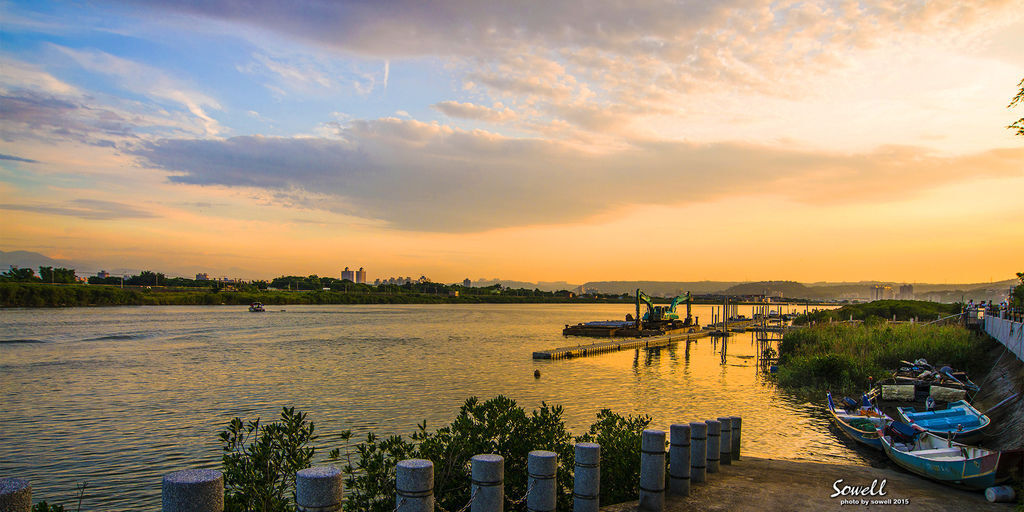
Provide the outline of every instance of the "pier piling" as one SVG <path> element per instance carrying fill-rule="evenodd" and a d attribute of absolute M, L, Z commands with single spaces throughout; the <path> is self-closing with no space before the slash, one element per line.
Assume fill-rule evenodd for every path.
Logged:
<path fill-rule="evenodd" d="M 598 512 L 600 505 L 599 501 L 600 487 L 600 445 L 595 443 L 576 443 L 575 448 L 574 497 L 573 512 Z"/>
<path fill-rule="evenodd" d="M 421 459 L 409 459 L 398 462 L 396 470 L 396 512 L 434 512 L 434 497 L 433 493 L 434 481 L 434 467 L 432 461 Z"/>
<path fill-rule="evenodd" d="M 665 509 L 665 431 L 648 429 L 643 431 L 641 442 L 641 466 L 639 490 L 639 510 L 659 512 Z"/>
<path fill-rule="evenodd" d="M 32 505 L 31 501 L 32 493 L 31 483 L 27 480 L 15 478 L 0 478 L 0 511 L 23 512 L 30 512 Z"/>
<path fill-rule="evenodd" d="M 162 481 L 162 512 L 222 512 L 224 508 L 224 487 L 223 476 L 220 471 L 205 469 L 194 469 L 174 472 L 164 475 Z"/>
<path fill-rule="evenodd" d="M 694 422 L 689 424 L 691 432 L 691 483 L 702 483 L 706 481 L 707 455 L 707 424 L 700 422 Z"/>
<path fill-rule="evenodd" d="M 528 455 L 528 483 L 527 510 L 531 512 L 553 512 L 556 508 L 556 491 L 557 453 L 541 450 L 533 450 Z"/>
<path fill-rule="evenodd" d="M 297 509 L 301 512 L 336 512 L 342 510 L 343 490 L 343 478 L 341 470 L 334 466 L 327 465 L 307 468 L 297 471 L 295 483 Z"/>
<path fill-rule="evenodd" d="M 669 467 L 669 493 L 678 496 L 688 496 L 690 491 L 691 459 L 691 429 L 689 424 L 671 424 L 670 430 Z"/>
<path fill-rule="evenodd" d="M 721 424 L 718 420 L 706 420 L 707 427 L 707 473 L 717 473 L 719 469 L 720 456 Z"/>
<path fill-rule="evenodd" d="M 720 447 L 720 463 L 724 465 L 731 465 L 732 459 L 732 422 L 731 417 L 718 417 L 717 419 L 721 424 Z"/>
<path fill-rule="evenodd" d="M 504 503 L 504 459 L 501 455 L 491 454 L 481 454 L 471 457 L 471 512 L 502 512 Z"/>

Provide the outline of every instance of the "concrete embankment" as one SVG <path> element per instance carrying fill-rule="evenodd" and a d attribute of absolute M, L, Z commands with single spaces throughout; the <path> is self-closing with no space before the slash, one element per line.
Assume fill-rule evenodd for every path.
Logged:
<path fill-rule="evenodd" d="M 687 511 L 760 512 L 767 511 L 870 510 L 924 510 L 930 512 L 974 512 L 980 510 L 1006 512 L 1015 509 L 1013 504 L 995 504 L 987 502 L 983 493 L 962 490 L 933 482 L 900 470 L 860 466 L 777 460 L 744 456 L 741 460 L 722 466 L 718 473 L 709 475 L 706 483 L 694 484 L 688 497 L 667 497 L 665 512 Z M 639 510 L 637 501 L 602 507 L 601 512 L 623 512 Z M 858 496 L 835 494 L 848 486 L 870 490 L 873 483 L 875 495 Z"/>

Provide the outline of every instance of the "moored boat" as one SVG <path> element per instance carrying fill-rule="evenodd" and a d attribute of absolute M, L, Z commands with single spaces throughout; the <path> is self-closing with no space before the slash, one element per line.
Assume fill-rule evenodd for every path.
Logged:
<path fill-rule="evenodd" d="M 949 439 L 918 430 L 911 426 L 900 422 L 893 422 L 879 430 L 879 439 L 883 449 L 891 460 L 907 470 L 930 479 L 943 483 L 975 490 L 989 488 L 997 483 L 997 471 L 1001 452 L 955 442 Z"/>
<path fill-rule="evenodd" d="M 261 302 L 254 302 L 249 305 L 249 311 L 252 312 L 265 312 L 265 308 Z"/>
<path fill-rule="evenodd" d="M 956 440 L 963 442 L 973 442 L 979 440 L 983 431 L 990 423 L 991 419 L 973 407 L 965 401 L 961 400 L 949 404 L 946 409 L 925 411 L 918 412 L 915 407 L 897 407 L 897 414 L 903 422 L 917 426 L 926 431 L 943 437 L 952 436 Z"/>
<path fill-rule="evenodd" d="M 827 404 L 832 420 L 847 436 L 860 443 L 881 450 L 882 446 L 878 434 L 878 430 L 883 427 L 887 421 L 892 420 L 871 403 L 867 396 L 863 396 L 860 404 L 846 397 L 843 402 L 844 407 L 837 409 L 830 391 L 827 394 Z"/>

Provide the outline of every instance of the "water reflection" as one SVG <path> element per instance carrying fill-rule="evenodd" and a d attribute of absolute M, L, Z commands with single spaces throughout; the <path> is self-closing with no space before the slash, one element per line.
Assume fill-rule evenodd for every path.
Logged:
<path fill-rule="evenodd" d="M 0 423 L 0 474 L 31 478 L 38 499 L 65 499 L 81 481 L 89 481 L 90 510 L 151 510 L 158 507 L 161 474 L 185 467 L 218 467 L 220 456 L 217 434 L 233 416 L 275 418 L 283 405 L 311 413 L 324 448 L 338 446 L 341 431 L 351 428 L 359 439 L 368 432 L 409 434 L 425 418 L 432 429 L 451 421 L 465 397 L 504 394 L 533 409 L 543 401 L 564 406 L 567 426 L 576 433 L 584 431 L 603 407 L 625 414 L 650 414 L 655 428 L 667 429 L 669 424 L 733 415 L 744 417 L 744 453 L 790 459 L 867 462 L 833 435 L 819 405 L 778 392 L 758 369 L 756 339 L 703 339 L 660 348 L 624 351 L 565 361 L 533 361 L 531 352 L 580 341 L 561 338 L 561 326 L 584 320 L 622 317 L 631 308 L 623 305 L 402 305 L 398 306 L 288 306 L 286 311 L 255 315 L 240 307 L 96 308 L 0 311 L 0 340 L 33 339 L 43 343 L 0 343 Z M 693 314 L 711 318 L 698 305 Z"/>

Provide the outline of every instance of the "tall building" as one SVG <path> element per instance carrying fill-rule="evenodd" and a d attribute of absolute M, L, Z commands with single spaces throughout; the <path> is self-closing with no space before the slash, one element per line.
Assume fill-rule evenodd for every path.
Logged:
<path fill-rule="evenodd" d="M 895 299 L 895 292 L 891 286 L 885 285 L 874 285 L 871 290 L 871 301 L 880 300 Z"/>
<path fill-rule="evenodd" d="M 355 282 L 361 284 L 367 284 L 367 278 L 365 269 L 361 266 L 357 272 L 356 270 L 355 277 Z"/>
<path fill-rule="evenodd" d="M 472 286 L 472 283 L 470 279 L 468 278 L 467 278 L 462 282 L 462 286 L 468 288 Z"/>
<path fill-rule="evenodd" d="M 905 284 L 900 286 L 899 291 L 898 298 L 905 300 L 912 300 L 915 298 L 913 289 L 913 285 L 909 284 Z"/>
<path fill-rule="evenodd" d="M 355 275 L 354 271 L 350 270 L 349 267 L 345 267 L 341 274 L 341 279 L 344 280 L 355 281 Z"/>

